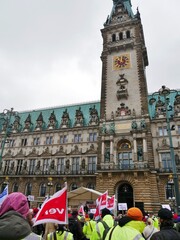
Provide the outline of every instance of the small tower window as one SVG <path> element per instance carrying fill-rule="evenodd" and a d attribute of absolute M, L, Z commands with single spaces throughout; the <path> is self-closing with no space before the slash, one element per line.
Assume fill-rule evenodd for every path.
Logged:
<path fill-rule="evenodd" d="M 112 42 L 115 42 L 116 40 L 116 35 L 114 33 L 112 36 Z"/>
<path fill-rule="evenodd" d="M 131 36 L 130 35 L 130 31 L 126 31 L 126 38 L 130 38 Z"/>
<path fill-rule="evenodd" d="M 123 40 L 123 33 L 121 31 L 119 34 L 119 40 Z"/>

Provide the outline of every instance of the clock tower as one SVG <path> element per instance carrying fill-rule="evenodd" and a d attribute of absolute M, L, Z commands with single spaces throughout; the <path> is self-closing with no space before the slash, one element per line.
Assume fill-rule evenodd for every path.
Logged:
<path fill-rule="evenodd" d="M 143 209 L 151 210 L 157 206 L 158 198 L 156 175 L 152 173 L 150 169 L 154 169 L 154 163 L 152 147 L 152 139 L 148 109 L 148 94 L 145 69 L 148 65 L 148 59 L 143 30 L 139 11 L 133 14 L 131 0 L 113 0 L 113 5 L 112 10 L 105 23 L 104 27 L 101 31 L 103 40 L 103 49 L 101 57 L 102 63 L 101 103 L 100 116 L 99 143 L 99 147 L 97 173 L 97 188 L 101 191 L 108 189 L 110 195 L 115 193 L 118 203 L 127 203 L 127 207 L 137 206 Z M 144 187 L 144 182 L 146 182 L 146 188 L 142 198 L 142 190 Z"/>
<path fill-rule="evenodd" d="M 101 119 L 105 116 L 108 120 L 113 115 L 123 116 L 124 112 L 118 112 L 122 105 L 137 116 L 140 116 L 142 112 L 146 113 L 148 112 L 147 93 L 147 86 L 146 82 L 145 69 L 148 64 L 148 60 L 143 31 L 139 12 L 133 14 L 130 0 L 113 0 L 113 8 L 104 25 L 104 29 L 101 30 L 103 39 L 103 50 L 101 58 L 102 60 L 102 79 L 101 102 Z"/>

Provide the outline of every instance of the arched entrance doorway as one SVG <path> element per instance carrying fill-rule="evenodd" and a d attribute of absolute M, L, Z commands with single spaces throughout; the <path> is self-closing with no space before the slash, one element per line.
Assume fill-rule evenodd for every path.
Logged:
<path fill-rule="evenodd" d="M 126 183 L 124 183 L 120 185 L 118 189 L 118 203 L 127 203 L 127 207 L 130 208 L 134 206 L 133 191 L 133 189 L 130 184 Z"/>

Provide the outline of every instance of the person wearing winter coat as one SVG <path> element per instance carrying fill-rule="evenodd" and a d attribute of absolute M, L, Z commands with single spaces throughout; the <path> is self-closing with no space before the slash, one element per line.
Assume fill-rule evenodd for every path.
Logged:
<path fill-rule="evenodd" d="M 142 233 L 145 227 L 145 223 L 142 221 L 143 217 L 143 215 L 140 209 L 135 207 L 128 209 L 127 215 L 118 220 L 120 221 L 119 222 L 117 226 L 111 228 L 106 237 L 105 240 L 135 240 L 133 239 L 140 240 L 144 240 L 144 238 L 141 233 Z"/>
<path fill-rule="evenodd" d="M 148 218 L 146 224 L 147 222 L 147 226 L 144 228 L 143 235 L 144 236 L 146 240 L 150 240 L 151 237 L 154 233 L 160 231 L 154 226 L 154 222 L 152 218 Z"/>
<path fill-rule="evenodd" d="M 174 229 L 173 215 L 171 211 L 169 209 L 163 208 L 159 210 L 158 215 L 160 223 L 160 231 L 153 234 L 150 240 L 180 240 L 180 233 Z"/>
<path fill-rule="evenodd" d="M 95 229 L 94 229 L 92 234 L 90 238 L 90 240 L 99 240 L 103 239 L 103 234 L 105 230 L 105 228 L 102 222 L 102 221 L 106 223 L 108 226 L 110 228 L 114 226 L 114 220 L 109 209 L 105 208 L 101 210 L 101 216 L 102 220 L 98 221 L 96 224 Z"/>
<path fill-rule="evenodd" d="M 42 237 L 32 232 L 32 230 L 30 224 L 27 219 L 29 216 L 29 205 L 27 199 L 27 197 L 23 194 L 19 192 L 15 192 L 8 195 L 3 202 L 0 208 L 0 239 L 3 240 L 27 240 L 25 239 L 32 240 L 42 240 Z"/>
<path fill-rule="evenodd" d="M 91 236 L 93 231 L 94 231 L 96 225 L 96 221 L 93 220 L 93 216 L 95 216 L 91 213 L 89 213 L 89 221 L 86 221 L 83 227 L 83 232 L 88 240 L 89 239 L 90 239 Z"/>
<path fill-rule="evenodd" d="M 63 225 L 58 225 L 58 227 L 56 231 L 54 232 L 49 233 L 47 236 L 47 240 L 74 240 L 73 235 L 71 232 L 67 231 Z"/>

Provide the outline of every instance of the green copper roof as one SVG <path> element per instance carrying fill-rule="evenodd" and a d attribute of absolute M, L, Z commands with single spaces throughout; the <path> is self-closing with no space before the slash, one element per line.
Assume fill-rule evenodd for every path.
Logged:
<path fill-rule="evenodd" d="M 70 127 L 73 127 L 75 122 L 76 110 L 81 109 L 84 118 L 84 122 L 83 126 L 87 126 L 89 125 L 90 117 L 90 108 L 94 108 L 96 109 L 98 113 L 98 117 L 100 117 L 100 102 L 92 102 L 88 103 L 80 104 L 64 106 L 56 107 L 45 109 L 40 109 L 36 110 L 19 112 L 18 116 L 20 117 L 20 124 L 22 125 L 21 130 L 22 132 L 25 125 L 25 122 L 27 118 L 29 119 L 30 117 L 31 121 L 31 131 L 35 131 L 34 130 L 37 124 L 37 120 L 40 115 L 42 115 L 44 123 L 44 129 L 47 129 L 47 127 L 49 123 L 49 119 L 52 113 L 54 112 L 55 118 L 56 116 L 57 123 L 56 125 L 58 130 L 60 127 L 61 121 L 63 113 L 66 109 L 69 115 L 70 121 Z M 13 123 L 15 119 L 13 116 L 12 119 L 11 123 Z M 0 119 L 0 126 L 2 129 L 2 122 Z"/>
<path fill-rule="evenodd" d="M 113 6 L 109 19 L 108 17 L 108 21 L 105 23 L 108 24 L 111 22 L 112 17 L 115 12 L 116 8 L 119 4 L 122 4 L 123 5 L 125 10 L 127 11 L 129 16 L 133 18 L 135 17 L 133 13 L 132 8 L 131 0 L 113 0 Z"/>

